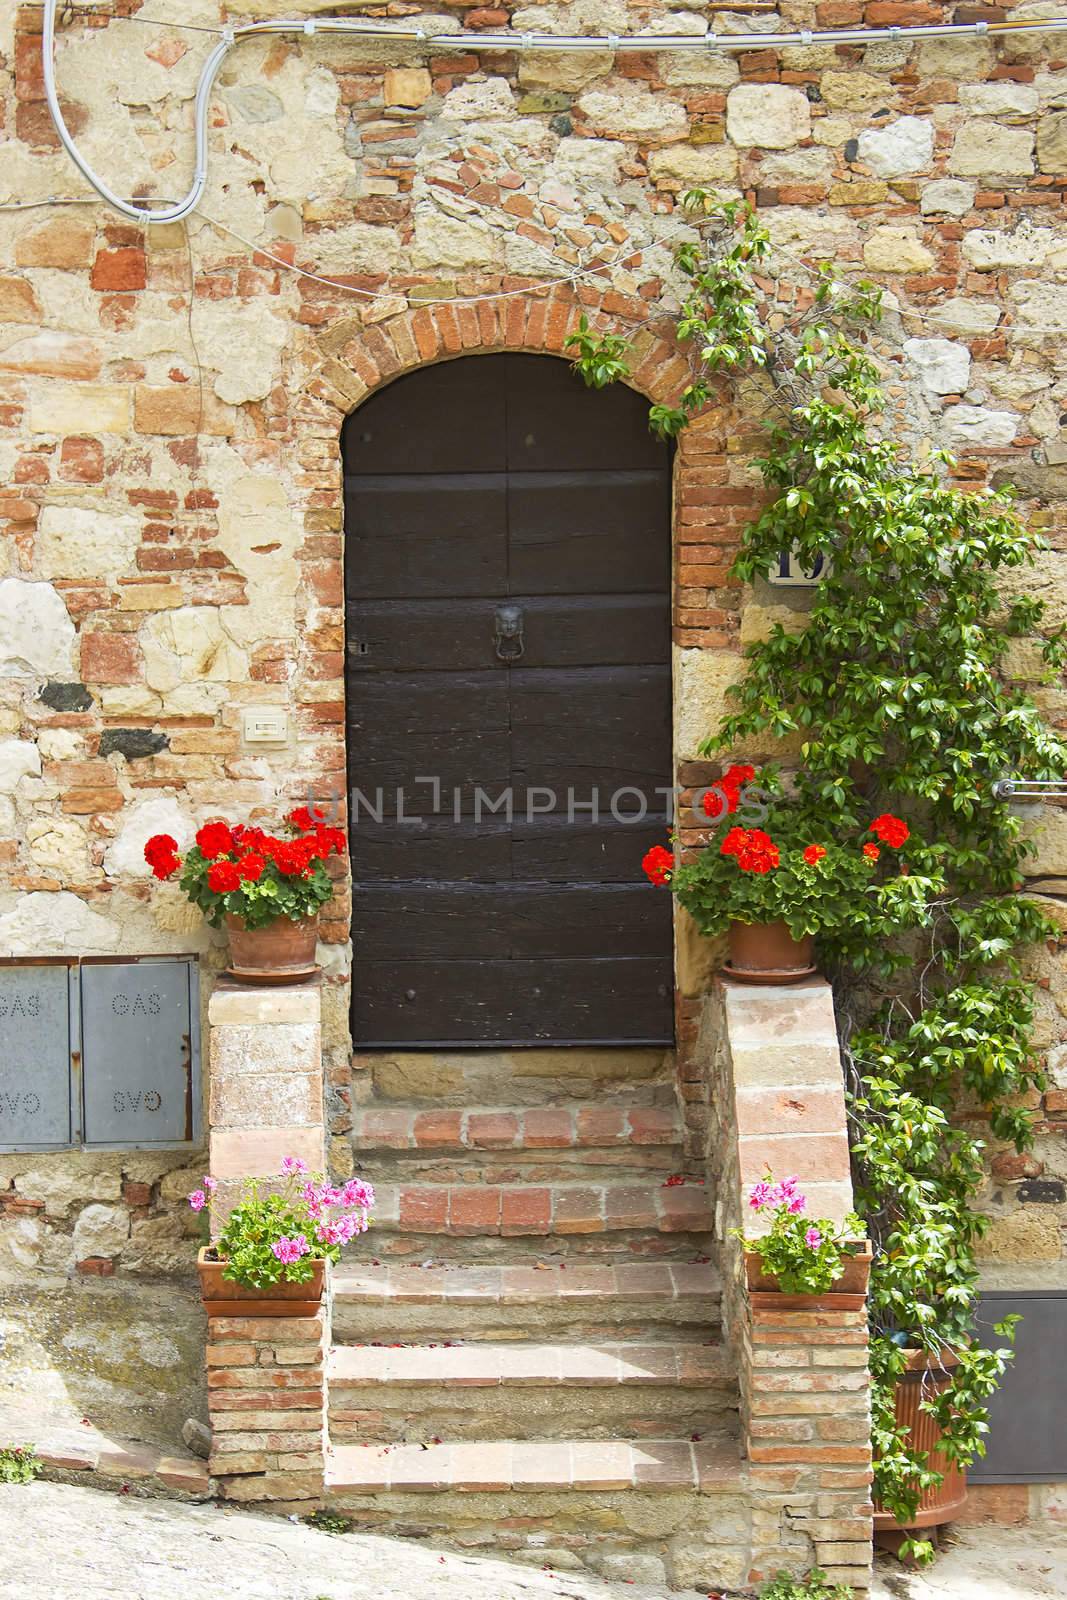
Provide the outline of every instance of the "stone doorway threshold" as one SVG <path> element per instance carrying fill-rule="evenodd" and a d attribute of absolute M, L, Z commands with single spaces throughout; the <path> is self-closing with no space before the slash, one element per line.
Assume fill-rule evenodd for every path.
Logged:
<path fill-rule="evenodd" d="M 206 1462 L 185 1452 L 163 1451 L 159 1446 L 125 1439 L 103 1432 L 89 1420 L 76 1417 L 72 1412 L 3 1395 L 0 1399 L 0 1446 L 33 1446 L 45 1467 L 43 1477 L 53 1481 L 88 1484 L 134 1494 L 159 1494 L 186 1500 L 204 1500 L 214 1493 Z"/>

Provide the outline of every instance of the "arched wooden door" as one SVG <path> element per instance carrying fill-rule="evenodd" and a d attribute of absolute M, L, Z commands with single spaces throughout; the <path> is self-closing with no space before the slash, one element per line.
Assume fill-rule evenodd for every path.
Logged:
<path fill-rule="evenodd" d="M 650 843 L 666 841 L 671 766 L 669 451 L 647 431 L 647 404 L 627 389 L 587 391 L 564 361 L 542 356 L 501 354 L 461 358 L 405 376 L 365 403 L 344 426 L 347 641 L 347 725 L 354 906 L 353 1034 L 362 1047 L 670 1042 L 674 1034 L 671 897 L 646 886 L 639 863 Z"/>

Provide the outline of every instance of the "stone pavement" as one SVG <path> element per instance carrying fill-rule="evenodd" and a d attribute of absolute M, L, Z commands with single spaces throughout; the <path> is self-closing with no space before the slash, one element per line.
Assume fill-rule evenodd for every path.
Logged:
<path fill-rule="evenodd" d="M 29 1487 L 0 1485 L 0 1594 L 26 1600 L 249 1600 L 672 1600 L 661 1588 L 478 1557 L 443 1554 L 429 1546 L 366 1535 L 333 1536 L 293 1522 L 232 1509 L 140 1498 L 73 1485 L 39 1482 Z M 1067 1528 L 1044 1525 L 1031 1528 L 971 1527 L 961 1529 L 959 1541 L 927 1576 L 907 1573 L 893 1563 L 881 1565 L 872 1600 L 1061 1600 L 1067 1593 Z"/>

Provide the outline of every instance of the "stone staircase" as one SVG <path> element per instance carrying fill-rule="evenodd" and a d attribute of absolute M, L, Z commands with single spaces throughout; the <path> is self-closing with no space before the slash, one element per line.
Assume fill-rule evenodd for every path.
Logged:
<path fill-rule="evenodd" d="M 736 1584 L 744 1575 L 748 1512 L 737 1445 L 737 1385 L 721 1333 L 710 1196 L 685 1160 L 670 1057 L 660 1050 L 542 1051 L 360 1058 L 366 1077 L 352 1132 L 357 1167 L 378 1189 L 375 1229 L 336 1273 L 330 1360 L 328 1501 L 363 1527 L 496 1551 L 559 1568 L 588 1566 L 607 1575 L 710 1588 Z"/>

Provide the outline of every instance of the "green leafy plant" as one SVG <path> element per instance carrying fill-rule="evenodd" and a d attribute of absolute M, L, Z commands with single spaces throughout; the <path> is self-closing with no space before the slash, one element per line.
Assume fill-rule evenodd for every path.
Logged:
<path fill-rule="evenodd" d="M 43 1472 L 44 1466 L 32 1445 L 0 1447 L 0 1482 L 12 1484 L 27 1484 L 33 1481 Z"/>
<path fill-rule="evenodd" d="M 355 1525 L 352 1519 L 324 1509 L 319 1509 L 302 1519 L 306 1525 L 320 1531 L 336 1535 L 343 1535 L 354 1531 Z"/>
<path fill-rule="evenodd" d="M 797 1578 L 785 1572 L 779 1572 L 774 1580 L 760 1590 L 760 1600 L 853 1600 L 853 1591 L 848 1585 L 832 1583 L 820 1569 L 813 1567 L 805 1577 Z"/>
<path fill-rule="evenodd" d="M 1013 641 L 1037 636 L 1047 675 L 1064 662 L 1063 632 L 1042 633 L 1042 605 L 1014 588 L 1043 541 L 1017 517 L 1009 489 L 960 488 L 952 458 L 941 451 L 919 460 L 892 437 L 876 360 L 865 336 L 881 315 L 881 291 L 869 283 L 845 286 L 829 264 L 768 305 L 781 271 L 753 272 L 772 253 L 766 231 L 751 208 L 694 191 L 682 203 L 704 231 L 676 257 L 690 288 L 677 323 L 693 375 L 675 407 L 653 407 L 649 423 L 658 433 L 677 433 L 730 376 L 770 414 L 766 449 L 757 461 L 768 494 L 765 506 L 745 530 L 733 572 L 750 584 L 768 573 L 785 550 L 806 570 L 825 563 L 806 627 L 790 632 L 779 624 L 748 649 L 733 711 L 702 748 L 705 756 L 788 737 L 800 754 L 792 792 L 798 815 L 820 822 L 824 838 L 846 840 L 879 810 L 906 809 L 931 845 L 913 909 L 875 937 L 866 906 L 821 930 L 818 952 L 834 984 L 847 1070 L 858 1208 L 875 1246 L 870 1292 L 877 1498 L 903 1523 L 938 1474 L 894 1425 L 893 1392 L 908 1347 L 959 1357 L 947 1390 L 923 1403 L 945 1429 L 946 1453 L 963 1464 L 983 1452 L 987 1399 L 1010 1356 L 1010 1325 L 999 1347 L 985 1350 L 974 1341 L 975 1246 L 987 1224 L 978 1209 L 985 1146 L 976 1119 L 1022 1151 L 1033 1137 L 1023 1094 L 1042 1082 L 1029 1041 L 1029 988 L 1019 980 L 1020 948 L 1053 932 L 1037 905 L 1018 894 L 1029 847 L 1019 818 L 996 797 L 997 778 L 1060 778 L 1067 768 L 1067 750 L 1003 666 Z M 922 1561 L 933 1555 L 928 1541 L 915 1539 L 904 1550 Z M 596 358 L 595 344 L 575 350 L 579 373 Z M 973 1116 L 968 1127 L 953 1125 L 963 1095 Z"/>
<path fill-rule="evenodd" d="M 776 1183 L 769 1172 L 764 1180 L 752 1187 L 748 1204 L 756 1214 L 770 1213 L 772 1220 L 769 1232 L 749 1238 L 741 1229 L 733 1230 L 742 1240 L 746 1249 L 759 1255 L 762 1270 L 776 1278 L 781 1290 L 788 1294 L 825 1294 L 841 1274 L 845 1258 L 858 1250 L 862 1228 L 857 1216 L 849 1216 L 841 1227 L 826 1219 L 812 1219 L 806 1216 L 806 1197 L 800 1192 L 797 1178 L 788 1178 Z"/>
<path fill-rule="evenodd" d="M 372 1186 L 355 1177 L 338 1187 L 308 1173 L 306 1162 L 296 1157 L 285 1157 L 278 1179 L 245 1178 L 241 1202 L 230 1212 L 213 1246 L 217 1259 L 225 1262 L 222 1278 L 261 1291 L 281 1282 L 306 1283 L 312 1278 L 316 1259 L 338 1260 L 342 1246 L 367 1229 L 375 1195 Z M 190 1192 L 189 1203 L 194 1212 L 212 1215 L 218 1186 L 216 1179 L 205 1176 L 202 1187 Z"/>
<path fill-rule="evenodd" d="M 295 921 L 314 916 L 333 894 L 333 882 L 325 865 L 331 855 L 344 855 L 348 845 L 343 829 L 325 826 L 323 811 L 300 806 L 287 816 L 287 837 L 272 835 L 260 828 L 214 820 L 198 829 L 195 843 L 181 862 L 174 837 L 156 834 L 146 842 L 143 853 L 156 878 L 165 881 L 181 871 L 180 884 L 187 897 L 204 913 L 211 926 L 221 926 L 226 915 L 237 916 L 248 930 L 261 927 L 279 918 Z"/>

